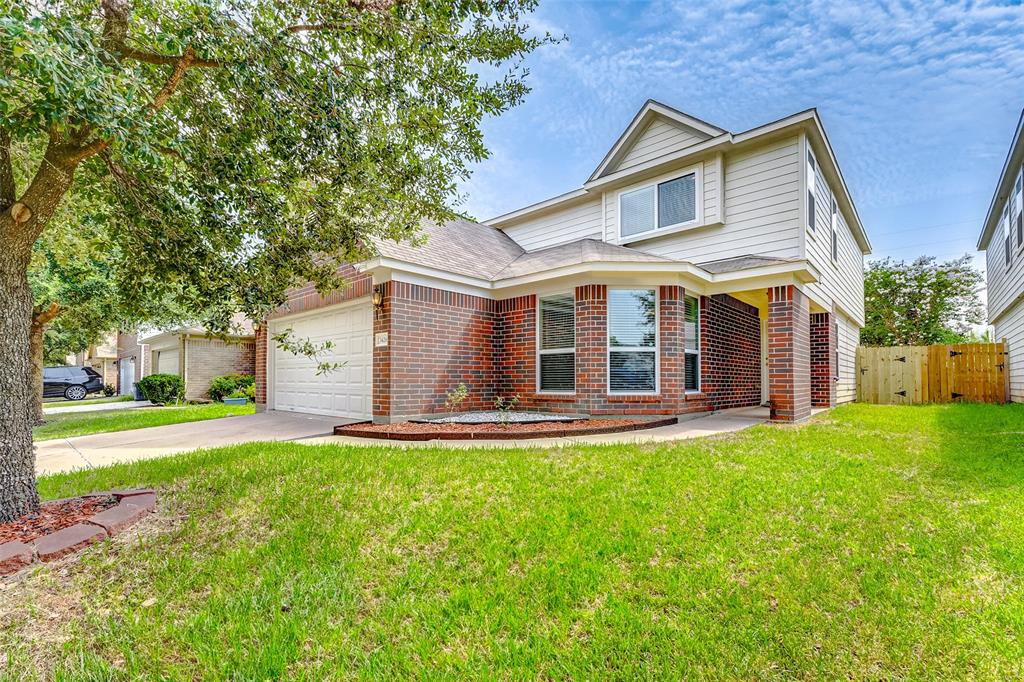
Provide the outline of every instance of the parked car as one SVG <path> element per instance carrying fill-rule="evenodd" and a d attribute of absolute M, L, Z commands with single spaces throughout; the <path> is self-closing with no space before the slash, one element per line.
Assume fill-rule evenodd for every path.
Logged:
<path fill-rule="evenodd" d="M 55 397 L 62 396 L 67 399 L 76 401 L 84 399 L 89 393 L 101 392 L 103 388 L 103 378 L 97 371 L 90 367 L 71 366 L 51 367 L 44 368 L 43 376 L 44 390 L 44 397 Z"/>

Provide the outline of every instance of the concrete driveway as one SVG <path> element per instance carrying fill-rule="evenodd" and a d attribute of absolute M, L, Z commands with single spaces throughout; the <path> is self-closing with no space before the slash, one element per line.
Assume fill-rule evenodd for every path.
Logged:
<path fill-rule="evenodd" d="M 36 442 L 36 470 L 38 475 L 48 474 L 153 458 L 202 448 L 222 446 L 255 441 L 287 441 L 331 434 L 334 426 L 355 421 L 334 417 L 272 411 L 264 413 L 132 430 Z"/>

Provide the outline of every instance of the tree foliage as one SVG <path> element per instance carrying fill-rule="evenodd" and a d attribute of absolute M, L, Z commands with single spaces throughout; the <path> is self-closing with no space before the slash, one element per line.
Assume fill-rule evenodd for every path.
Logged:
<path fill-rule="evenodd" d="M 940 263 L 933 257 L 921 257 L 909 263 L 888 258 L 869 263 L 865 278 L 865 298 L 866 322 L 861 331 L 861 343 L 874 346 L 919 345 L 965 342 L 971 338 L 972 326 L 984 321 L 984 310 L 978 291 L 985 278 L 971 263 L 971 257 L 966 255 L 958 259 Z"/>
<path fill-rule="evenodd" d="M 551 38 L 530 36 L 524 18 L 536 0 L 51 0 L 12 0 L 0 16 L 0 297 L 11 305 L 0 311 L 0 362 L 10 370 L 0 376 L 0 393 L 19 406 L 0 415 L 0 522 L 37 504 L 31 465 L 31 417 L 27 409 L 30 366 L 25 354 L 34 313 L 27 275 L 39 241 L 66 200 L 95 190 L 106 208 L 106 233 L 111 254 L 131 254 L 112 274 L 124 311 L 138 315 L 153 301 L 172 300 L 185 311 L 203 311 L 205 326 L 224 331 L 239 310 L 258 320 L 284 301 L 289 286 L 311 280 L 323 291 L 341 286 L 337 265 L 370 255 L 374 239 L 412 239 L 422 221 L 452 219 L 458 212 L 457 184 L 486 153 L 480 122 L 519 103 L 526 94 L 524 56 Z"/>

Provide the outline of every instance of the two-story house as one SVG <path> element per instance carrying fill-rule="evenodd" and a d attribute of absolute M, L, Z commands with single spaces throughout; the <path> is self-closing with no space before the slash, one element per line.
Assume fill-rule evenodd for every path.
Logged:
<path fill-rule="evenodd" d="M 1024 134 L 1024 112 L 1022 112 L 988 210 L 978 244 L 978 249 L 986 252 L 986 269 L 989 324 L 993 325 L 995 338 L 1006 340 L 1009 354 L 1008 361 L 1011 401 L 1024 403 L 1024 192 Z"/>
<path fill-rule="evenodd" d="M 801 421 L 817 406 L 826 407 L 854 399 L 854 353 L 863 320 L 863 257 L 871 248 L 817 113 L 813 109 L 735 134 L 654 101 L 647 101 L 581 188 L 479 223 L 459 221 L 425 227 L 427 241 L 421 246 L 380 242 L 378 258 L 346 268 L 351 286 L 324 298 L 310 286 L 293 290 L 288 304 L 257 331 L 257 400 L 266 408 L 387 422 L 443 412 L 446 393 L 464 382 L 469 390 L 468 409 L 490 409 L 496 397 L 518 395 L 523 408 L 594 415 L 678 414 L 768 403 L 776 421 Z M 326 358 L 294 356 L 266 340 L 284 329 L 315 342 L 333 341 Z M 336 372 L 317 373 L 318 361 L 345 362 Z"/>

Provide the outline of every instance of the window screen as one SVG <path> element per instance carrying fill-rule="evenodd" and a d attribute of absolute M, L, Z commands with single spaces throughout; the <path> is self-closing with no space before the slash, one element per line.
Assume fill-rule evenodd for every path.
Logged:
<path fill-rule="evenodd" d="M 695 175 L 691 174 L 658 185 L 658 227 L 663 228 L 695 220 L 696 216 L 696 194 Z"/>
<path fill-rule="evenodd" d="M 620 206 L 621 213 L 620 226 L 621 236 L 624 237 L 653 230 L 655 226 L 655 203 L 656 187 L 650 187 L 621 195 Z"/>
<path fill-rule="evenodd" d="M 700 387 L 700 338 L 699 301 L 696 297 L 685 296 L 684 301 L 685 306 L 684 313 L 685 385 L 686 391 L 698 391 Z"/>
<path fill-rule="evenodd" d="M 539 391 L 570 392 L 575 390 L 575 302 L 573 294 L 558 294 L 541 298 L 539 307 L 540 323 L 539 364 Z"/>
<path fill-rule="evenodd" d="M 657 359 L 657 307 L 655 291 L 651 289 L 635 290 L 623 290 L 613 289 L 608 292 L 609 372 L 609 389 L 613 392 L 655 392 L 657 385 L 656 375 Z"/>

